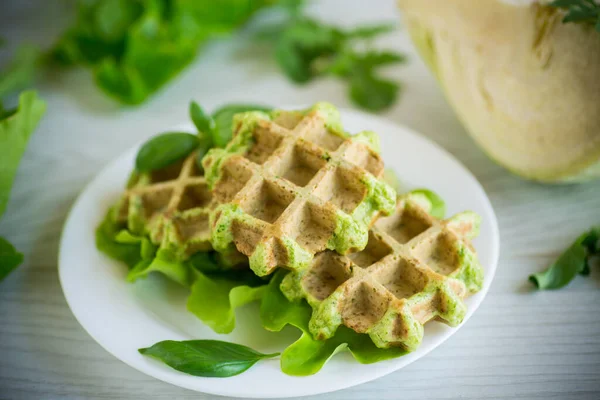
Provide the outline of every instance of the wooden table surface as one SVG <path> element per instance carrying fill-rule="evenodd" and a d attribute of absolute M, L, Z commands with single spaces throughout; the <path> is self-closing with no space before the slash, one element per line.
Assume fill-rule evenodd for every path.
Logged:
<path fill-rule="evenodd" d="M 26 262 L 0 285 L 0 399 L 208 399 L 213 397 L 165 384 L 132 369 L 103 350 L 78 324 L 66 304 L 57 276 L 57 247 L 65 216 L 79 192 L 105 164 L 138 141 L 187 118 L 187 103 L 193 98 L 209 109 L 230 101 L 259 101 L 272 104 L 302 104 L 324 99 L 344 107 L 350 107 L 343 84 L 329 78 L 298 88 L 285 80 L 269 57 L 245 38 L 212 43 L 202 53 L 195 63 L 150 101 L 138 108 L 121 108 L 98 91 L 86 70 L 76 70 L 44 76 L 38 87 L 49 108 L 22 161 L 6 214 L 0 222 L 0 232 L 25 254 Z M 368 384 L 314 398 L 325 399 L 519 399 L 600 399 L 600 270 L 596 269 L 589 278 L 580 277 L 561 291 L 534 292 L 527 280 L 528 274 L 543 269 L 581 232 L 600 221 L 600 182 L 566 186 L 545 186 L 521 180 L 490 161 L 471 140 L 457 120 L 432 77 L 416 55 L 402 27 L 380 43 L 409 53 L 409 64 L 389 69 L 388 74 L 404 82 L 403 99 L 383 116 L 410 127 L 439 143 L 466 165 L 483 185 L 493 204 L 500 223 L 501 253 L 497 273 L 485 302 L 463 328 L 431 354 L 405 368 Z M 70 18 L 62 2 L 6 1 L 0 5 L 0 33 L 11 45 L 23 40 L 49 45 Z M 310 7 L 314 15 L 346 25 L 399 18 L 392 1 L 349 2 L 342 0 L 326 0 Z"/>

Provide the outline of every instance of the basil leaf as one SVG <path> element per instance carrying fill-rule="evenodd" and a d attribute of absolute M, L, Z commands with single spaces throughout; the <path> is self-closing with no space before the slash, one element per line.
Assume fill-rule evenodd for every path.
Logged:
<path fill-rule="evenodd" d="M 377 36 L 391 32 L 397 28 L 392 24 L 378 24 L 376 25 L 370 25 L 362 26 L 352 30 L 346 31 L 345 35 L 350 38 L 367 39 L 371 39 Z"/>
<path fill-rule="evenodd" d="M 18 266 L 23 262 L 23 254 L 17 251 L 12 244 L 5 239 L 0 236 L 0 282 L 11 272 Z"/>
<path fill-rule="evenodd" d="M 207 115 L 201 107 L 195 102 L 191 102 L 189 109 L 190 116 L 192 120 L 198 131 L 203 133 L 207 135 L 211 134 L 214 127 L 214 122 L 211 117 Z"/>
<path fill-rule="evenodd" d="M 215 126 L 213 132 L 213 142 L 215 147 L 224 147 L 231 139 L 233 134 L 232 131 L 232 124 L 234 115 L 239 113 L 251 111 L 260 111 L 269 112 L 272 108 L 267 106 L 246 104 L 231 104 L 222 107 L 215 111 L 212 116 L 215 122 Z"/>
<path fill-rule="evenodd" d="M 579 236 L 571 246 L 552 264 L 544 271 L 532 275 L 528 278 L 539 290 L 553 289 L 557 289 L 565 286 L 572 281 L 577 274 L 587 275 L 589 272 L 588 259 L 591 255 L 598 254 L 598 241 L 600 237 L 600 227 L 597 227 Z"/>
<path fill-rule="evenodd" d="M 351 74 L 349 91 L 350 97 L 356 104 L 365 109 L 371 111 L 380 111 L 392 105 L 396 100 L 398 95 L 399 85 L 392 81 L 383 79 L 376 77 L 370 72 L 359 71 Z"/>
<path fill-rule="evenodd" d="M 159 342 L 148 348 L 144 348 L 137 350 L 142 354 L 158 359 L 174 369 L 194 376 L 211 377 L 228 377 L 237 375 L 245 371 L 261 359 L 272 358 L 280 353 L 266 354 L 258 352 L 246 346 L 228 342 L 213 340 L 199 340 L 177 341 L 168 340 Z"/>
<path fill-rule="evenodd" d="M 159 135 L 152 138 L 141 147 L 137 155 L 136 162 L 136 169 L 140 172 L 148 172 L 160 169 L 170 165 L 190 154 L 198 146 L 199 142 L 198 137 L 190 133 L 176 132 L 172 132 Z"/>

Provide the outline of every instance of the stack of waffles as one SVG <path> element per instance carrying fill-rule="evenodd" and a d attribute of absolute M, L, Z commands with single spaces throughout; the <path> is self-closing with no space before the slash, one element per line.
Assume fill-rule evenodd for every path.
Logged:
<path fill-rule="evenodd" d="M 424 323 L 436 319 L 453 326 L 462 322 L 466 312 L 464 298 L 482 288 L 482 270 L 470 240 L 478 234 L 479 217 L 471 212 L 464 212 L 446 220 L 439 220 L 430 214 L 432 203 L 422 192 L 397 196 L 395 191 L 380 179 L 384 171 L 377 135 L 369 131 L 350 136 L 343 131 L 337 110 L 327 103 L 319 103 L 307 111 L 250 112 L 236 115 L 233 127 L 234 137 L 224 149 L 211 149 L 198 166 L 194 154 L 162 170 L 135 176 L 115 211 L 115 219 L 126 223 L 133 232 L 147 234 L 156 245 L 174 250 L 183 260 L 197 252 L 213 250 L 225 254 L 232 263 L 247 262 L 257 276 L 267 276 L 279 267 L 289 270 L 281 285 L 282 291 L 289 300 L 306 300 L 314 310 L 309 327 L 314 338 L 330 338 L 341 324 L 368 335 L 378 347 L 399 346 L 411 351 L 421 343 Z"/>

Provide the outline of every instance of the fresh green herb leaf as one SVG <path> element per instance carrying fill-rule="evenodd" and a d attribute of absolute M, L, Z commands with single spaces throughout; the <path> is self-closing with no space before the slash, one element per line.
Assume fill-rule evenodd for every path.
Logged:
<path fill-rule="evenodd" d="M 12 244 L 5 239 L 0 236 L 0 282 L 7 277 L 10 272 L 11 272 L 18 266 L 23 262 L 23 254 L 17 251 Z"/>
<path fill-rule="evenodd" d="M 397 99 L 399 87 L 395 82 L 375 77 L 371 72 L 354 72 L 350 79 L 350 97 L 356 104 L 369 111 L 379 111 L 387 108 L 393 104 Z"/>
<path fill-rule="evenodd" d="M 199 49 L 212 37 L 231 33 L 259 9 L 272 4 L 273 0 L 233 0 L 209 1 L 121 0 L 96 0 L 79 3 L 77 20 L 55 45 L 52 52 L 53 58 L 63 64 L 88 66 L 93 70 L 96 83 L 105 92 L 124 104 L 140 104 L 175 76 L 194 59 Z"/>
<path fill-rule="evenodd" d="M 387 25 L 366 26 L 345 32 L 339 29 L 308 18 L 291 18 L 287 24 L 277 24 L 262 32 L 261 37 L 275 41 L 274 56 L 282 71 L 293 81 L 300 84 L 308 82 L 315 78 L 328 74 L 334 75 L 348 81 L 350 98 L 359 106 L 371 111 L 379 111 L 388 107 L 396 101 L 399 88 L 398 83 L 378 77 L 375 69 L 388 65 L 405 61 L 405 57 L 400 54 L 388 51 L 365 50 L 360 52 L 356 50 L 357 44 L 393 30 L 393 26 Z"/>
<path fill-rule="evenodd" d="M 426 189 L 417 189 L 409 192 L 415 194 L 422 194 L 430 201 L 432 206 L 429 214 L 439 219 L 444 219 L 446 212 L 446 208 L 445 201 L 436 193 L 430 190 Z"/>
<path fill-rule="evenodd" d="M 40 49 L 34 46 L 23 45 L 18 49 L 14 58 L 9 65 L 8 68 L 0 73 L 0 98 L 4 97 L 12 93 L 26 88 L 32 84 L 37 73 L 41 62 L 41 54 Z"/>
<path fill-rule="evenodd" d="M 395 30 L 396 26 L 393 24 L 378 24 L 374 25 L 369 25 L 361 26 L 355 29 L 350 30 L 345 33 L 345 36 L 352 39 L 372 39 L 383 34 L 389 33 Z"/>
<path fill-rule="evenodd" d="M 199 145 L 197 150 L 196 159 L 196 163 L 201 172 L 203 169 L 202 160 L 208 151 L 213 145 L 213 138 L 215 126 L 214 120 L 208 115 L 204 111 L 196 102 L 191 102 L 189 112 L 192 120 L 198 130 Z"/>
<path fill-rule="evenodd" d="M 288 26 L 282 34 L 275 47 L 275 57 L 283 72 L 293 81 L 297 83 L 305 83 L 312 79 L 316 74 L 313 68 L 313 63 L 319 59 L 333 54 L 341 47 L 343 38 L 341 33 L 338 29 L 324 25 L 312 20 L 306 19 L 301 19 Z"/>
<path fill-rule="evenodd" d="M 251 111 L 262 111 L 267 112 L 271 110 L 271 107 L 259 105 L 243 104 L 230 104 L 220 108 L 214 112 L 212 116 L 215 123 L 215 127 L 213 131 L 213 142 L 215 147 L 224 147 L 231 139 L 233 134 L 232 131 L 232 124 L 234 115 L 240 113 Z"/>
<path fill-rule="evenodd" d="M 212 340 L 191 340 L 187 341 L 162 341 L 148 348 L 138 349 L 141 354 L 157 358 L 176 370 L 195 376 L 210 377 L 228 377 L 237 375 L 245 371 L 260 360 L 277 356 L 279 353 L 269 354 L 264 354 L 242 345 L 227 342 Z"/>
<path fill-rule="evenodd" d="M 192 120 L 198 131 L 206 134 L 210 134 L 214 128 L 214 122 L 212 118 L 204 112 L 204 111 L 197 103 L 192 101 L 190 105 L 189 113 Z"/>
<path fill-rule="evenodd" d="M 584 23 L 592 25 L 600 33 L 600 4 L 599 4 L 593 0 L 557 0 L 550 3 L 549 6 L 560 8 L 566 11 L 565 17 L 563 19 L 563 23 L 573 22 Z"/>
<path fill-rule="evenodd" d="M 45 111 L 46 107 L 45 102 L 38 98 L 36 91 L 25 91 L 20 94 L 19 99 L 19 104 L 16 112 L 8 114 L 4 119 L 0 120 L 0 149 L 5 150 L 0 158 L 0 216 L 2 215 L 7 205 L 10 192 L 19 163 L 27 145 L 29 139 Z"/>
<path fill-rule="evenodd" d="M 184 158 L 197 148 L 199 144 L 199 140 L 197 136 L 189 133 L 177 132 L 171 132 L 156 136 L 147 141 L 140 149 L 136 158 L 136 169 L 140 172 L 148 172 L 160 169 L 168 166 Z"/>
<path fill-rule="evenodd" d="M 217 333 L 224 334 L 232 332 L 235 326 L 235 309 L 249 303 L 260 300 L 267 286 L 252 287 L 239 283 L 241 282 L 215 276 L 209 276 L 199 272 L 195 272 L 196 277 L 191 289 L 191 293 L 187 302 L 187 309 L 195 315 Z"/>
<path fill-rule="evenodd" d="M 268 285 L 261 303 L 261 320 L 265 329 L 273 331 L 279 331 L 289 324 L 301 330 L 302 334 L 299 339 L 287 348 L 281 355 L 281 368 L 283 372 L 290 375 L 301 376 L 316 374 L 334 354 L 345 349 L 349 350 L 357 361 L 366 364 L 398 357 L 403 355 L 407 352 L 399 348 L 380 349 L 375 346 L 369 336 L 364 334 L 359 334 L 350 329 L 343 326 L 339 327 L 334 337 L 326 340 L 314 340 L 308 329 L 308 325 L 312 312 L 311 307 L 305 302 L 290 302 L 282 293 L 279 288 L 286 271 L 278 271 Z"/>
<path fill-rule="evenodd" d="M 577 274 L 585 275 L 589 274 L 589 257 L 600 254 L 599 239 L 600 241 L 600 227 L 596 227 L 578 237 L 572 245 L 552 264 L 544 271 L 531 275 L 528 279 L 540 290 L 562 288 L 572 281 Z"/>

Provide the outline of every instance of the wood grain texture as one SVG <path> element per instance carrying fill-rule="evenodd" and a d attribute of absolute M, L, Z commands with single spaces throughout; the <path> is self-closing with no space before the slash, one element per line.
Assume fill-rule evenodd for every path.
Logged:
<path fill-rule="evenodd" d="M 214 397 L 177 388 L 139 373 L 104 351 L 77 323 L 66 304 L 57 277 L 57 249 L 60 234 L 67 212 L 79 192 L 107 162 L 143 138 L 186 119 L 188 101 L 193 98 L 210 109 L 229 101 L 260 101 L 272 104 L 298 104 L 324 100 L 349 108 L 344 85 L 331 79 L 298 88 L 285 80 L 268 57 L 241 37 L 235 41 L 216 43 L 206 48 L 196 63 L 144 106 L 137 108 L 121 108 L 99 93 L 86 71 L 78 70 L 46 77 L 40 83 L 41 94 L 48 102 L 48 110 L 23 159 L 7 212 L 0 223 L 0 232 L 26 254 L 26 263 L 0 284 L 0 399 L 208 399 Z M 410 64 L 388 70 L 389 75 L 404 81 L 403 99 L 385 115 L 390 120 L 405 124 L 442 145 L 469 168 L 486 189 L 498 216 L 501 234 L 501 255 L 496 278 L 482 307 L 460 331 L 431 354 L 405 368 L 373 382 L 331 394 L 313 397 L 321 399 L 600 399 L 600 270 L 594 269 L 590 278 L 579 277 L 563 291 L 533 293 L 526 276 L 545 267 L 582 231 L 600 222 L 600 182 L 566 186 L 544 186 L 520 180 L 490 161 L 465 133 L 402 30 L 383 40 L 380 44 L 410 53 Z M 33 1 L 3 2 L 0 6 L 0 34 L 11 44 L 25 39 L 47 45 L 69 18 L 62 8 L 48 2 Z M 349 2 L 342 0 L 327 0 L 310 7 L 317 16 L 347 25 L 398 18 L 392 1 Z"/>

